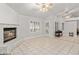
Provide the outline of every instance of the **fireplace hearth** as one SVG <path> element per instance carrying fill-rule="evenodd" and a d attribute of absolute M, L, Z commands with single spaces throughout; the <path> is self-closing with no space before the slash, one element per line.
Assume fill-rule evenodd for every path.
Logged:
<path fill-rule="evenodd" d="M 4 28 L 3 30 L 4 34 L 3 35 L 4 39 L 4 43 L 5 43 L 16 38 L 16 28 Z"/>

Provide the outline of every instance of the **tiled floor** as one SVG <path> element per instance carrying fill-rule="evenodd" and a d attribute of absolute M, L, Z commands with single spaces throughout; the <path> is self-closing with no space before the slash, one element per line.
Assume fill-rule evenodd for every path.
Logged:
<path fill-rule="evenodd" d="M 51 55 L 49 54 L 56 55 L 69 55 L 73 54 L 74 55 L 78 55 L 79 53 L 79 38 L 78 37 L 76 38 L 72 37 L 68 37 L 67 39 L 67 37 L 55 38 L 43 37 L 39 37 L 41 38 L 28 39 L 27 41 L 27 39 L 24 41 L 17 47 L 13 50 L 11 54 L 15 54 L 13 55 L 17 54 L 26 55 L 32 54 L 30 55 Z"/>

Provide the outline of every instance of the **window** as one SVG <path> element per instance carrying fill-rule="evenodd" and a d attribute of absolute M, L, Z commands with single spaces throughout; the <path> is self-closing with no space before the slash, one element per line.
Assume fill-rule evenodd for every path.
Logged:
<path fill-rule="evenodd" d="M 40 30 L 40 22 L 34 21 L 30 21 L 30 31 L 32 32 L 36 32 Z"/>

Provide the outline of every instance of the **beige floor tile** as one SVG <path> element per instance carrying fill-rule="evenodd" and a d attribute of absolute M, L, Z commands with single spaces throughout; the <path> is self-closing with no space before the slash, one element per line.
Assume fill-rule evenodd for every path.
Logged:
<path fill-rule="evenodd" d="M 44 54 L 48 55 L 51 54 L 58 55 L 62 55 L 66 54 L 64 55 L 69 54 L 79 54 L 79 43 L 78 45 L 79 39 L 78 41 L 79 38 L 67 37 L 54 38 L 46 37 L 38 37 L 40 38 L 36 38 L 25 40 L 23 41 L 25 42 L 21 42 L 21 44 L 13 50 L 11 54 L 26 54 L 26 55 L 30 54 L 33 55 L 31 54 L 35 55 L 33 54 L 38 55 L 36 54 L 40 55 Z M 76 42 L 77 42 L 77 43 L 76 44 Z"/>

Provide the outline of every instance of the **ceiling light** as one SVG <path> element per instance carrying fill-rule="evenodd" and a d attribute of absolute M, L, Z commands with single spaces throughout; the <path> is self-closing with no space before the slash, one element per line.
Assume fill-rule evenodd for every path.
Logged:
<path fill-rule="evenodd" d="M 54 5 L 51 3 L 37 3 L 35 4 L 39 7 L 40 11 L 45 12 L 46 12 L 50 9 L 52 9 L 50 8 Z"/>

